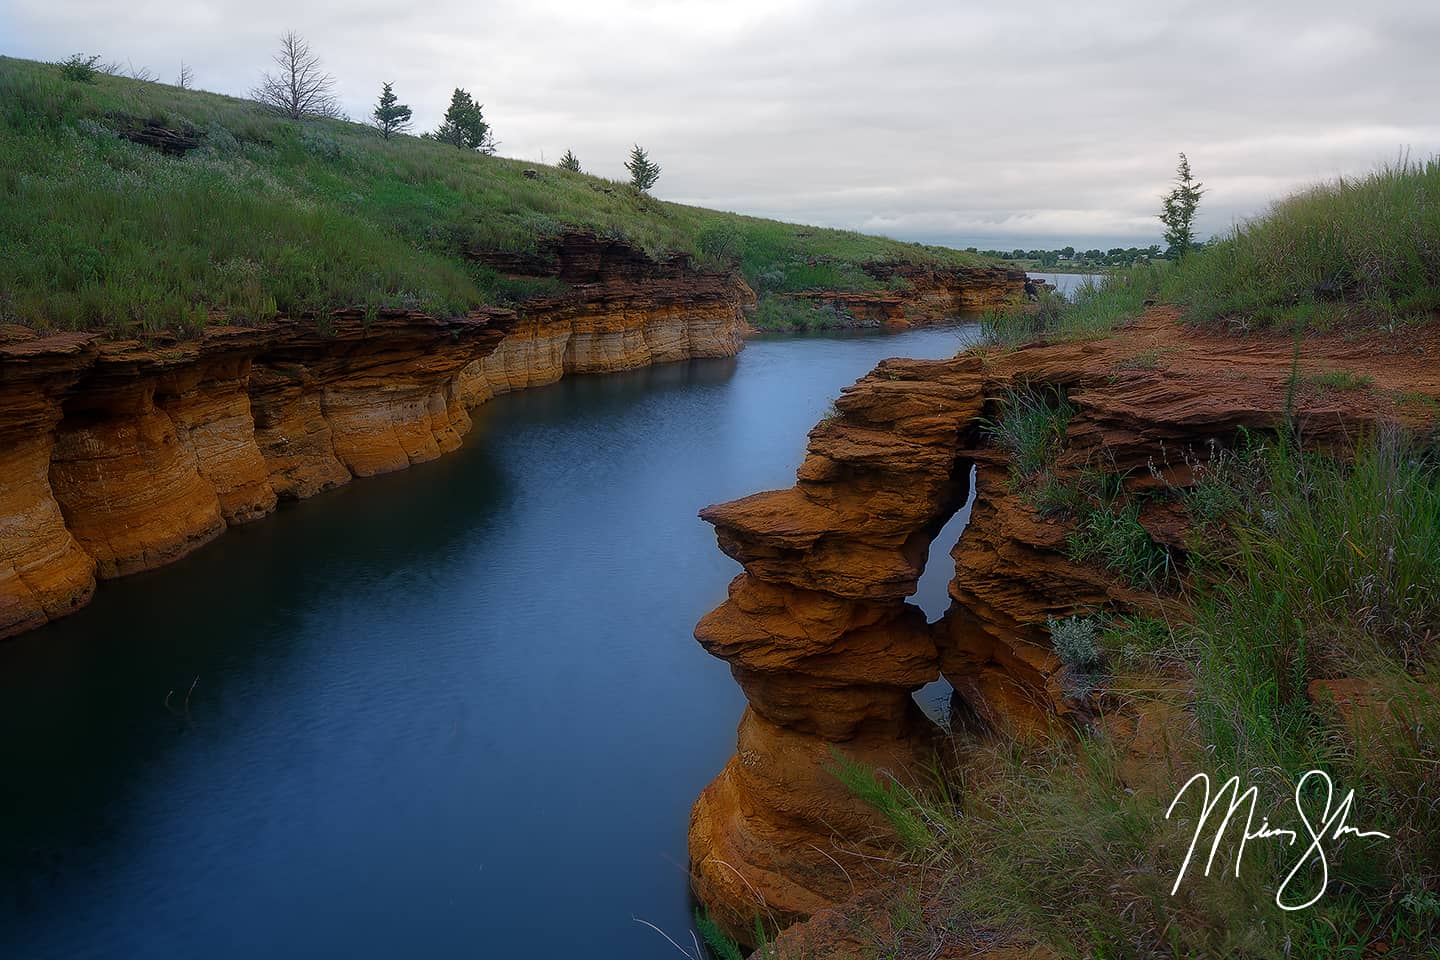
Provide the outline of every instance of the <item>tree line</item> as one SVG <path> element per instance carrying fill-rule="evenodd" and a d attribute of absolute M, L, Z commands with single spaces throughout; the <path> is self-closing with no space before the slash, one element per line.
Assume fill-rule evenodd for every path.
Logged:
<path fill-rule="evenodd" d="M 1199 203 L 1205 192 L 1203 184 L 1194 179 L 1187 156 L 1182 152 L 1179 156 L 1173 189 L 1162 198 L 1162 210 L 1158 217 L 1164 226 L 1164 246 L 1153 244 L 1143 248 L 1138 247 L 1078 250 L 1070 245 L 1050 250 L 1016 248 L 1009 250 L 966 248 L 968 252 L 1004 260 L 1023 260 L 1035 262 L 1042 267 L 1126 267 L 1158 259 L 1176 260 L 1205 245 L 1195 237 L 1194 222 Z"/>

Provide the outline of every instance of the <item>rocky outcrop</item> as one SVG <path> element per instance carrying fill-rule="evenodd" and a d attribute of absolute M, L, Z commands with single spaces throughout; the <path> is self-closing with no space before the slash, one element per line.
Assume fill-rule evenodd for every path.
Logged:
<path fill-rule="evenodd" d="M 266 515 L 281 496 L 305 497 L 348 481 L 435 458 L 456 446 L 469 421 L 453 383 L 459 370 L 500 343 L 511 314 L 501 311 L 442 321 L 415 314 L 385 315 L 367 325 L 358 314 L 337 314 L 323 333 L 312 323 L 280 322 L 258 330 L 216 326 L 196 340 L 150 343 L 109 341 L 94 333 L 35 338 L 14 330 L 0 349 L 0 446 L 18 462 L 6 475 L 0 548 L 0 637 L 28 629 L 84 604 L 98 579 L 116 577 L 170 563 L 235 525 Z"/>
<path fill-rule="evenodd" d="M 737 275 L 696 270 L 685 256 L 656 262 L 626 243 L 582 234 L 570 234 L 559 239 L 540 256 L 474 254 L 488 265 L 516 277 L 552 279 L 568 285 L 566 295 L 528 301 L 520 311 L 514 330 L 495 351 L 468 366 L 461 374 L 461 397 L 471 405 L 513 390 L 550 383 L 572 374 L 612 372 L 696 357 L 728 357 L 741 350 L 745 328 L 744 312 L 754 307 L 755 295 Z"/>
<path fill-rule="evenodd" d="M 929 724 L 916 711 L 909 692 L 943 674 L 970 716 L 996 732 L 1040 729 L 1088 708 L 1067 692 L 1045 621 L 1080 608 L 1129 609 L 1166 602 L 1132 590 L 1104 570 L 1071 562 L 1064 551 L 1069 521 L 1040 516 L 1010 489 L 1008 462 L 979 429 L 1004 388 L 1022 383 L 1063 389 L 1075 408 L 1057 470 L 1073 472 L 1098 463 L 1134 488 L 1189 485 L 1193 465 L 1246 429 L 1277 426 L 1293 414 L 1307 443 L 1338 446 L 1366 433 L 1381 413 L 1415 429 L 1426 429 L 1440 394 L 1440 325 L 1350 343 L 1340 336 L 1306 340 L 1297 362 L 1292 339 L 1209 335 L 1181 326 L 1175 312 L 1160 307 L 1105 340 L 968 353 L 946 361 L 885 361 L 837 400 L 839 415 L 814 428 L 795 486 L 703 509 L 722 550 L 745 566 L 726 602 L 698 623 L 696 638 L 728 663 L 750 702 L 740 726 L 737 754 L 698 798 L 689 837 L 694 890 L 718 918 L 743 939 L 757 914 L 780 926 L 847 900 L 883 875 L 889 830 L 829 772 L 838 750 L 904 781 L 931 767 Z M 933 626 L 905 598 L 915 590 L 932 538 L 963 500 L 972 466 L 976 494 L 968 527 L 955 548 L 950 610 Z M 1185 536 L 1174 513 L 1154 508 L 1140 520 L 1183 570 Z M 1374 378 L 1368 390 L 1335 390 L 1306 386 L 1309 377 L 1338 370 Z"/>
<path fill-rule="evenodd" d="M 31 629 L 87 603 L 97 581 L 170 563 L 235 525 L 267 515 L 281 498 L 305 498 L 351 481 L 434 459 L 457 448 L 471 425 L 468 409 L 502 393 L 577 373 L 606 372 L 695 357 L 727 357 L 740 350 L 750 291 L 737 277 L 695 271 L 683 259 L 657 262 L 616 241 L 570 236 L 538 267 L 566 285 L 564 294 L 447 320 L 397 311 L 368 320 L 358 312 L 337 311 L 321 323 L 281 320 L 261 328 L 212 327 L 195 340 L 112 341 L 97 333 L 37 337 L 21 327 L 0 332 L 0 638 Z"/>
<path fill-rule="evenodd" d="M 908 263 L 883 262 L 867 264 L 863 268 L 872 278 L 886 285 L 883 290 L 869 292 L 824 290 L 789 293 L 784 296 L 829 308 L 861 325 L 910 326 L 953 321 L 958 317 L 1014 303 L 1025 295 L 1027 282 L 1025 272 L 995 267 L 977 267 L 948 270 Z"/>

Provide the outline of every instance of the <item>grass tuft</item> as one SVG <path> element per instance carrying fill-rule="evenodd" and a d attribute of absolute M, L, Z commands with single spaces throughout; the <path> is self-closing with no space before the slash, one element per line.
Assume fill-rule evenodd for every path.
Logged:
<path fill-rule="evenodd" d="M 1005 388 L 998 402 L 998 412 L 995 418 L 982 421 L 982 431 L 996 444 L 1009 453 L 1011 468 L 1016 479 L 1021 481 L 1029 479 L 1050 465 L 1062 447 L 1074 409 L 1061 391 L 1027 385 Z"/>

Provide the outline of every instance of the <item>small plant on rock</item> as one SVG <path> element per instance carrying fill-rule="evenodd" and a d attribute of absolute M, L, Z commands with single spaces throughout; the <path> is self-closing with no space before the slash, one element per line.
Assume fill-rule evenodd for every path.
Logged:
<path fill-rule="evenodd" d="M 991 440 L 1011 454 L 1011 469 L 1018 479 L 1027 479 L 1045 468 L 1059 451 L 1074 410 L 1060 390 L 1023 385 L 1005 389 L 1000 400 L 998 417 L 982 422 L 982 429 Z"/>

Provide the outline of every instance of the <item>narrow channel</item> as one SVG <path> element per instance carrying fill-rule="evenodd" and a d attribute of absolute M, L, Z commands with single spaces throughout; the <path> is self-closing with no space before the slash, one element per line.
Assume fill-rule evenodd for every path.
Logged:
<path fill-rule="evenodd" d="M 238 529 L 173 566 L 102 585 L 92 605 L 73 616 L 0 646 L 0 727 L 16 733 L 0 745 L 0 953 L 14 957 L 495 956 L 673 956 L 674 949 L 635 916 L 689 941 L 685 833 L 691 802 L 729 756 L 744 699 L 723 665 L 700 650 L 690 632 L 740 568 L 718 552 L 698 507 L 793 482 L 807 435 L 840 390 L 886 356 L 950 357 L 975 336 L 974 325 L 882 333 L 754 339 L 737 359 L 697 361 L 565 382 L 501 397 L 482 409 L 461 452 L 409 471 L 355 483 Z M 920 599 L 932 618 L 944 611 L 945 560 L 932 562 Z M 936 542 L 943 559 L 964 521 L 958 515 Z"/>

